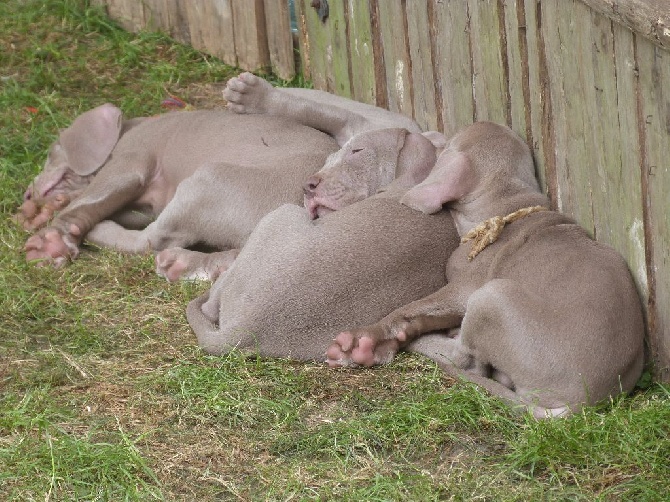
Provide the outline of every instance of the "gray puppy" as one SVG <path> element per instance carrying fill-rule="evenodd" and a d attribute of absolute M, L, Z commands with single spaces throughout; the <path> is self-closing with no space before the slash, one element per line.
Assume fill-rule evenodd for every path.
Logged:
<path fill-rule="evenodd" d="M 327 352 L 331 366 L 356 364 L 366 366 L 391 360 L 397 350 L 416 340 L 411 347 L 439 362 L 448 373 L 470 379 L 508 401 L 528 407 L 538 417 L 563 415 L 633 388 L 644 365 L 642 306 L 625 260 L 611 248 L 591 239 L 579 225 L 565 215 L 547 210 L 550 201 L 540 191 L 535 178 L 531 154 L 525 143 L 507 127 L 481 122 L 465 128 L 453 138 L 427 179 L 404 195 L 401 202 L 424 213 L 437 212 L 447 203 L 463 241 L 449 260 L 446 270 L 447 285 L 432 295 L 399 308 L 372 325 L 340 333 Z"/>

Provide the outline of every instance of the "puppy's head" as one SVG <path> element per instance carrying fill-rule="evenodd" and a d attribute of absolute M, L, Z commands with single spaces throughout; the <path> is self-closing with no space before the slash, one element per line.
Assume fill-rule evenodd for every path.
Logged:
<path fill-rule="evenodd" d="M 59 194 L 67 194 L 88 184 L 91 178 L 109 157 L 121 134 L 122 120 L 121 110 L 110 104 L 104 104 L 78 116 L 70 126 L 62 131 L 57 141 L 51 146 L 44 168 L 35 178 L 24 194 L 24 199 L 42 199 Z"/>
<path fill-rule="evenodd" d="M 354 136 L 338 151 L 329 156 L 323 168 L 308 178 L 303 187 L 304 195 L 304 204 L 313 218 L 338 210 L 373 195 L 399 177 L 413 185 L 425 179 L 435 162 L 436 156 L 436 139 L 399 128 L 390 128 L 365 132 Z"/>
<path fill-rule="evenodd" d="M 406 193 L 401 200 L 403 204 L 426 213 L 438 212 L 445 203 L 456 203 L 465 204 L 488 193 L 503 196 L 525 189 L 540 190 L 535 177 L 533 160 L 529 148 L 520 137 L 507 127 L 489 122 L 478 122 L 459 131 L 451 140 L 439 157 L 432 171 L 424 181 Z"/>

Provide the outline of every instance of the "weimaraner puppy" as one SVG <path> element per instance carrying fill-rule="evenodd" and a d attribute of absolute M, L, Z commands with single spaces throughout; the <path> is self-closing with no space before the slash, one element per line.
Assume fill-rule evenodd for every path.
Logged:
<path fill-rule="evenodd" d="M 50 226 L 27 240 L 27 260 L 44 259 L 53 261 L 57 266 L 77 256 L 82 239 L 87 236 L 93 242 L 131 252 L 162 249 L 174 246 L 187 246 L 200 242 L 221 249 L 238 248 L 259 219 L 273 209 L 286 202 L 298 202 L 301 198 L 303 181 L 322 166 L 327 156 L 338 148 L 337 143 L 324 133 L 279 117 L 241 116 L 225 110 L 175 112 L 134 122 L 130 128 L 124 128 L 119 109 L 111 105 L 103 105 L 80 116 L 60 137 L 51 150 L 45 170 L 36 180 L 28 195 L 38 190 L 41 196 L 49 196 L 52 191 L 72 189 L 73 184 L 84 185 L 79 194 L 51 221 Z M 121 224 L 135 211 L 156 219 L 133 237 L 133 232 L 110 221 L 98 226 L 101 221 L 121 214 Z M 217 193 L 208 195 L 220 201 L 207 213 L 198 201 L 201 193 L 211 187 L 215 178 Z M 213 220 L 231 222 L 220 232 L 212 232 Z M 200 218 L 189 218 L 189 212 L 200 208 Z M 95 231 L 86 236 L 97 224 Z"/>
<path fill-rule="evenodd" d="M 458 246 L 458 236 L 448 211 L 430 217 L 399 204 L 399 197 L 406 191 L 397 180 L 380 193 L 314 220 L 303 208 L 295 205 L 285 205 L 268 214 L 256 227 L 232 266 L 219 277 L 207 293 L 189 303 L 187 317 L 201 347 L 210 354 L 222 354 L 235 349 L 268 357 L 284 357 L 324 362 L 326 349 L 340 330 L 359 322 L 372 322 L 401 305 L 427 295 L 444 285 L 444 269 L 448 255 Z"/>
<path fill-rule="evenodd" d="M 394 179 L 413 185 L 426 176 L 434 164 L 439 148 L 447 142 L 439 133 L 422 133 L 414 121 L 397 113 L 322 92 L 308 89 L 274 88 L 266 81 L 248 72 L 229 80 L 224 93 L 229 108 L 240 114 L 264 114 L 269 118 L 289 119 L 324 132 L 336 139 L 341 149 L 329 156 L 321 169 L 304 183 L 304 204 L 313 219 L 371 196 Z M 218 254 L 205 254 L 180 248 L 171 248 L 160 252 L 156 258 L 158 272 L 170 279 L 183 275 L 213 277 L 209 270 L 225 269 L 230 262 L 230 257 L 223 257 L 224 266 L 218 266 L 219 260 Z M 216 185 L 217 181 L 213 176 L 208 186 Z"/>
<path fill-rule="evenodd" d="M 634 388 L 644 365 L 642 308 L 631 275 L 623 258 L 612 249 L 591 239 L 571 218 L 547 209 L 549 202 L 536 183 L 531 155 L 525 143 L 507 127 L 485 122 L 470 125 L 452 138 L 427 179 L 406 193 L 400 202 L 425 213 L 439 212 L 446 203 L 463 241 L 450 258 L 446 270 L 447 286 L 428 296 L 403 306 L 368 326 L 340 333 L 327 352 L 330 366 L 369 365 L 390 361 L 397 350 L 414 341 L 412 348 L 438 361 L 447 372 L 474 381 L 500 397 L 529 409 L 537 417 L 560 416 Z"/>
<path fill-rule="evenodd" d="M 285 202 L 299 202 L 303 181 L 322 166 L 327 155 L 337 149 L 336 144 L 313 128 L 280 116 L 238 116 L 225 111 L 181 112 L 155 118 L 121 122 L 121 112 L 109 104 L 80 116 L 52 148 L 45 168 L 25 195 L 53 196 L 57 192 L 78 190 L 82 194 L 55 218 L 50 228 L 29 239 L 26 245 L 27 259 L 47 259 L 59 265 L 78 254 L 78 246 L 84 236 L 93 243 L 130 252 L 166 249 L 157 258 L 157 271 L 171 280 L 181 277 L 213 278 L 231 262 L 256 222 L 267 212 Z M 419 130 L 411 120 L 397 114 L 318 91 L 303 89 L 281 89 L 290 101 L 308 101 L 311 106 L 337 114 L 353 124 L 351 130 L 372 132 L 360 134 L 359 141 L 384 155 L 395 150 L 392 163 L 383 165 L 393 173 L 389 176 L 377 167 L 378 158 L 357 157 L 334 168 L 338 177 L 349 177 L 373 171 L 359 186 L 359 191 L 347 200 L 347 204 L 371 194 L 405 168 L 426 160 L 416 158 L 415 136 L 426 142 L 421 135 L 404 130 L 371 131 L 391 124 Z M 231 250 L 208 255 L 181 249 L 196 242 L 203 242 L 215 248 Z M 45 215 L 30 207 L 26 226 L 38 226 Z M 156 221 L 145 225 L 158 214 Z"/>

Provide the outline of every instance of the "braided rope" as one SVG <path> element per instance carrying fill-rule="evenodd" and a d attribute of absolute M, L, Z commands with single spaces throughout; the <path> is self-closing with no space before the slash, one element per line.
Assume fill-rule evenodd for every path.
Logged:
<path fill-rule="evenodd" d="M 503 217 L 496 216 L 484 221 L 471 230 L 461 239 L 461 243 L 465 243 L 471 240 L 474 241 L 470 252 L 467 257 L 469 262 L 473 259 L 485 248 L 496 241 L 506 224 L 515 221 L 535 212 L 548 210 L 548 208 L 541 206 L 533 206 L 520 209 Z"/>

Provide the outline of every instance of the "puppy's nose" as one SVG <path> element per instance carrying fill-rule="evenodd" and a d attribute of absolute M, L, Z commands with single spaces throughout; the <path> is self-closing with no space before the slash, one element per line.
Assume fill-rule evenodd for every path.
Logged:
<path fill-rule="evenodd" d="M 303 191 L 305 195 L 313 195 L 313 193 L 322 180 L 320 176 L 316 175 L 313 175 L 308 178 L 303 186 Z"/>

